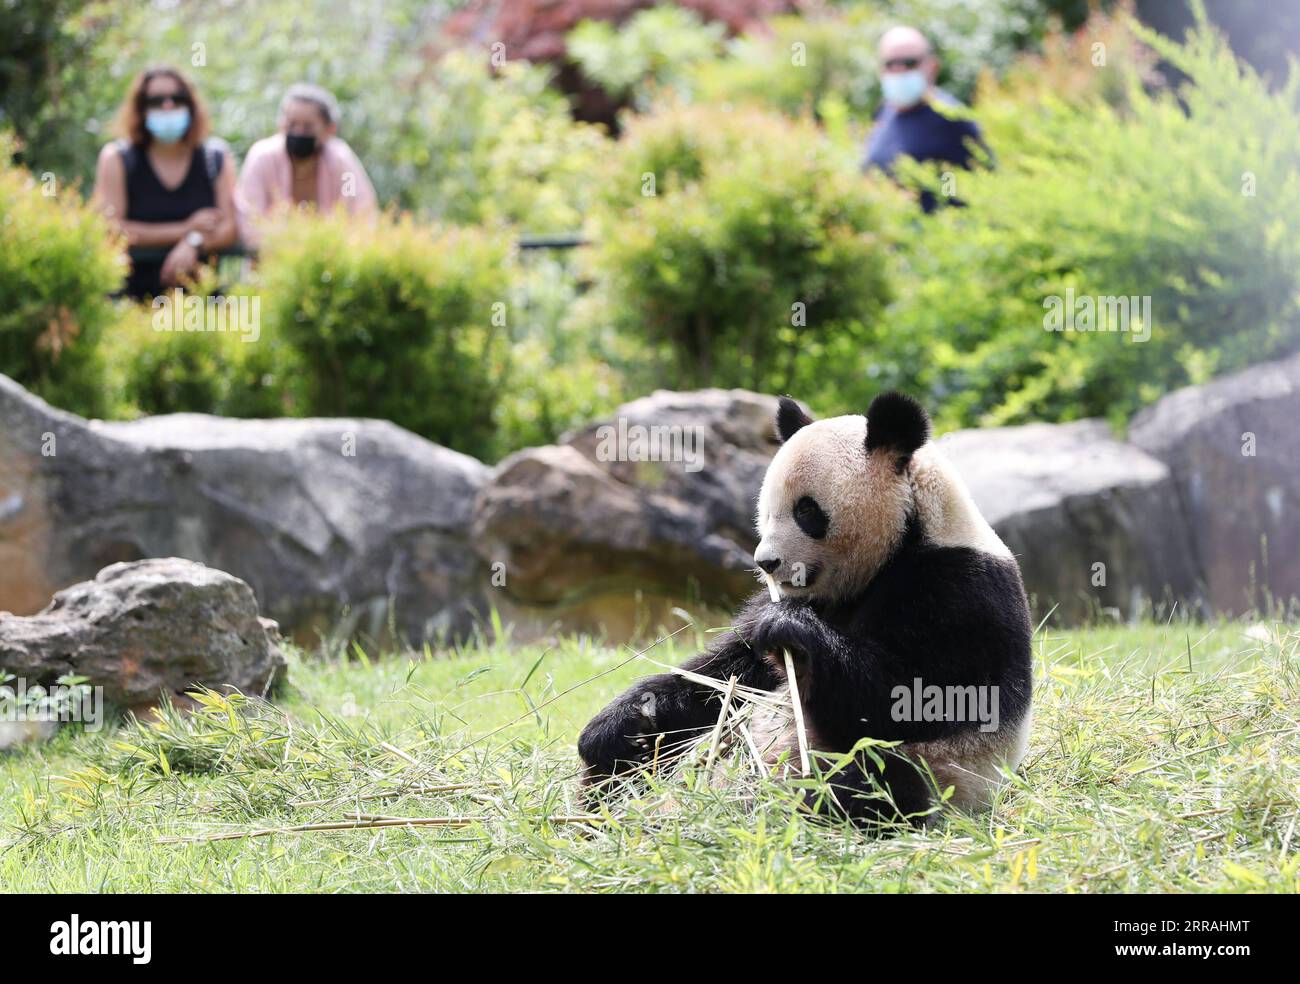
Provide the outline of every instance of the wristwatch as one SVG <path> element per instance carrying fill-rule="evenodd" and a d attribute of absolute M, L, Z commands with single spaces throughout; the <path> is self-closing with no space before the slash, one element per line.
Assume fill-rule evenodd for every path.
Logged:
<path fill-rule="evenodd" d="M 197 251 L 201 250 L 204 244 L 204 237 L 202 233 L 196 230 L 191 230 L 185 234 L 184 241 Z"/>

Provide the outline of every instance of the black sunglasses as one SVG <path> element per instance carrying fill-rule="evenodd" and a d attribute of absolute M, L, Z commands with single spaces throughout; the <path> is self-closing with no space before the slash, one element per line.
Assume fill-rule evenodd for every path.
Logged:
<path fill-rule="evenodd" d="M 168 100 L 179 106 L 189 106 L 191 101 L 189 96 L 182 92 L 159 95 L 154 95 L 146 96 L 144 100 L 144 105 L 148 108 L 160 108 L 164 106 Z"/>
<path fill-rule="evenodd" d="M 886 60 L 884 63 L 884 68 L 889 71 L 906 70 L 911 70 L 917 68 L 921 63 L 923 59 L 920 57 L 903 57 Z"/>

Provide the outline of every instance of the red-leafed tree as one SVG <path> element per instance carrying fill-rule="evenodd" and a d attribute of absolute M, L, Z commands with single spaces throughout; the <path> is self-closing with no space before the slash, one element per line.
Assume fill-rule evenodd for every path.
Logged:
<path fill-rule="evenodd" d="M 584 19 L 621 23 L 639 11 L 654 6 L 657 0 L 473 0 L 450 17 L 444 28 L 444 35 L 456 44 L 482 45 L 487 50 L 499 42 L 505 58 L 553 64 L 557 70 L 556 84 L 573 98 L 575 115 L 581 119 L 612 124 L 620 104 L 590 82 L 566 59 L 565 35 Z M 706 20 L 724 23 L 732 34 L 752 29 L 769 16 L 815 6 L 808 0 L 677 0 L 677 5 L 693 11 Z"/>

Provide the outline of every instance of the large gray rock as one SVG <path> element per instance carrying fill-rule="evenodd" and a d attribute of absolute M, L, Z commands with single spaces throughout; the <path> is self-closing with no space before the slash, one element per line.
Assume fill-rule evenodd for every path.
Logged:
<path fill-rule="evenodd" d="M 561 444 L 525 450 L 502 461 L 479 499 L 474 522 L 475 545 L 497 576 L 488 598 L 527 636 L 554 626 L 621 636 L 664 617 L 675 604 L 732 605 L 756 587 L 752 566 L 754 507 L 765 469 L 777 446 L 773 426 L 777 399 L 744 391 L 714 389 L 680 393 L 661 391 L 618 408 L 612 416 L 562 438 Z"/>
<path fill-rule="evenodd" d="M 88 685 L 102 688 L 106 701 L 134 709 L 156 703 L 162 695 L 179 696 L 199 685 L 265 696 L 282 679 L 287 662 L 277 645 L 274 622 L 260 618 L 252 590 L 246 583 L 224 572 L 174 557 L 110 565 L 93 579 L 58 592 L 49 606 L 36 615 L 24 617 L 0 612 L 0 667 L 29 683 L 47 685 L 66 675 L 86 676 Z"/>
<path fill-rule="evenodd" d="M 1238 613 L 1300 598 L 1300 357 L 1257 366 L 1203 385 L 1176 391 L 1138 414 L 1130 428 L 1130 441 L 1170 467 L 1177 496 L 1169 508 L 1180 511 L 1190 529 L 1209 604 L 1217 610 Z"/>
<path fill-rule="evenodd" d="M 1128 617 L 1150 609 L 1151 604 L 1196 598 L 1198 573 L 1189 535 L 1167 467 L 1140 450 L 1116 440 L 1102 420 L 956 431 L 936 441 L 964 478 L 979 508 L 1017 558 L 1037 614 L 1042 618 L 1054 607 L 1053 624 L 1070 624 L 1110 608 Z"/>
<path fill-rule="evenodd" d="M 390 626 L 405 639 L 463 636 L 481 613 L 482 568 L 467 538 L 473 502 L 490 469 L 467 456 L 442 448 L 384 421 L 347 419 L 237 420 L 194 414 L 165 415 L 128 423 L 93 423 L 55 409 L 0 376 L 0 608 L 23 614 L 39 610 L 59 588 L 90 578 L 109 563 L 150 557 L 179 556 L 230 572 L 251 585 L 263 609 L 300 642 L 310 643 L 329 628 L 383 636 Z"/>

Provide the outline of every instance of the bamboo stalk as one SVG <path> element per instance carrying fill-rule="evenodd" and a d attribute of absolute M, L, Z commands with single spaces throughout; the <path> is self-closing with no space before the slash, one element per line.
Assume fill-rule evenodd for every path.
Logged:
<path fill-rule="evenodd" d="M 792 708 L 794 716 L 800 755 L 801 775 L 806 777 L 810 771 L 807 736 L 800 696 L 792 658 L 788 650 L 783 650 L 786 671 L 789 684 Z"/>
<path fill-rule="evenodd" d="M 417 760 L 406 752 L 386 741 L 379 742 L 381 748 L 411 764 L 417 764 Z"/>
<path fill-rule="evenodd" d="M 724 694 L 722 705 L 713 732 L 704 768 L 706 776 L 711 775 L 721 740 L 724 725 L 728 717 L 732 698 L 738 681 L 735 675 L 730 677 L 727 689 Z"/>
<path fill-rule="evenodd" d="M 334 803 L 367 801 L 411 795 L 460 791 L 468 789 L 493 788 L 502 784 L 489 781 L 485 783 L 473 783 L 467 782 L 425 786 L 401 787 L 361 795 L 343 795 L 323 799 L 296 801 L 290 804 L 296 807 L 327 806 Z"/>
<path fill-rule="evenodd" d="M 275 835 L 327 831 L 429 826 L 462 827 L 484 821 L 486 817 L 440 817 L 395 818 L 337 821 L 200 835 L 163 837 L 156 840 L 160 844 L 201 843 L 215 841 L 248 839 Z M 560 815 L 544 817 L 546 822 L 554 824 L 601 824 L 607 822 L 604 817 L 592 815 Z"/>
<path fill-rule="evenodd" d="M 768 774 L 767 766 L 748 727 L 742 723 L 739 728 L 753 757 L 756 769 L 762 777 L 766 778 Z"/>

